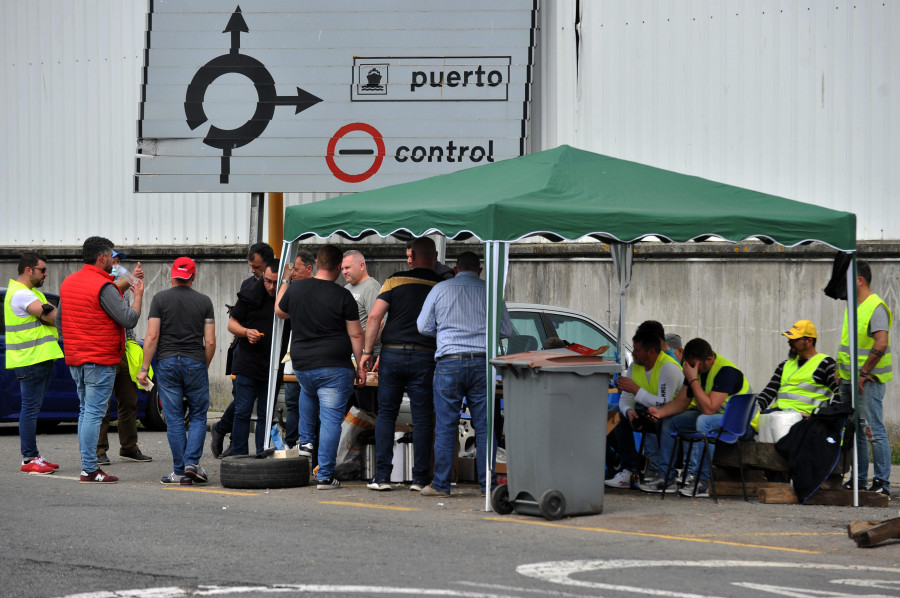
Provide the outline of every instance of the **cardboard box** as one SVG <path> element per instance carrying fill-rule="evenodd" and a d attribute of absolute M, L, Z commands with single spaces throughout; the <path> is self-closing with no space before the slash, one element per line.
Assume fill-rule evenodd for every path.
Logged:
<path fill-rule="evenodd" d="M 292 449 L 275 450 L 273 456 L 273 457 L 277 459 L 290 458 L 299 458 L 299 448 L 290 448 Z"/>

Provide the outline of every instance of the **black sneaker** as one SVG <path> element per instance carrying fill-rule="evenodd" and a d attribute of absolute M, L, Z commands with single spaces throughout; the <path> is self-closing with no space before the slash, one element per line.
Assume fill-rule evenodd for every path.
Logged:
<path fill-rule="evenodd" d="M 313 443 L 305 443 L 298 445 L 298 449 L 299 455 L 311 457 L 313 453 L 314 449 Z"/>
<path fill-rule="evenodd" d="M 217 423 L 215 423 L 210 426 L 211 438 L 210 449 L 214 458 L 220 458 L 224 450 L 224 445 L 225 435 L 219 432 L 217 428 Z"/>
<path fill-rule="evenodd" d="M 221 454 L 219 458 L 225 459 L 224 458 L 232 456 L 232 448 L 230 444 L 229 445 Z"/>
<path fill-rule="evenodd" d="M 842 485 L 842 489 L 847 490 L 853 490 L 853 480 L 851 479 L 846 482 Z M 864 491 L 867 489 L 864 482 L 858 485 L 859 491 Z"/>
<path fill-rule="evenodd" d="M 194 482 L 201 483 L 206 483 L 208 480 L 208 476 L 204 469 L 198 464 L 190 464 L 185 466 L 185 475 Z"/>
<path fill-rule="evenodd" d="M 885 495 L 890 499 L 890 489 L 889 482 L 876 477 L 873 480 L 872 486 L 867 489 L 869 490 L 867 491 Z"/>
<path fill-rule="evenodd" d="M 341 482 L 333 477 L 325 480 L 318 481 L 317 486 L 317 490 L 331 490 L 336 489 L 341 487 Z"/>
<path fill-rule="evenodd" d="M 101 454 L 97 454 L 97 462 L 98 466 L 107 466 L 111 464 L 111 462 L 106 452 Z"/>
<path fill-rule="evenodd" d="M 144 463 L 148 463 L 152 461 L 152 457 L 143 454 L 139 449 L 134 450 L 134 451 L 126 453 L 120 453 L 120 459 L 128 461 L 139 462 Z"/>

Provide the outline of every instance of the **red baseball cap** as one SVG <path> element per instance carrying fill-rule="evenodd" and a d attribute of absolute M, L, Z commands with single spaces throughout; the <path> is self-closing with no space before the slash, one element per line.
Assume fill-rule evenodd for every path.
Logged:
<path fill-rule="evenodd" d="M 179 257 L 174 261 L 171 273 L 171 278 L 187 280 L 191 279 L 196 274 L 196 264 L 190 257 Z"/>

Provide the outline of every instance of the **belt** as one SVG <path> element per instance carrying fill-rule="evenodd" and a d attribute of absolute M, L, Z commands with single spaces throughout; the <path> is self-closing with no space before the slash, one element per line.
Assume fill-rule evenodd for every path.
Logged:
<path fill-rule="evenodd" d="M 437 357 L 436 361 L 440 361 L 446 359 L 482 359 L 486 358 L 486 353 L 482 352 L 479 353 L 473 352 L 471 353 L 459 353 L 445 354 L 439 357 Z"/>
<path fill-rule="evenodd" d="M 434 347 L 426 346 L 414 343 L 382 343 L 382 348 L 392 349 L 409 350 L 427 351 L 432 353 L 437 349 Z"/>

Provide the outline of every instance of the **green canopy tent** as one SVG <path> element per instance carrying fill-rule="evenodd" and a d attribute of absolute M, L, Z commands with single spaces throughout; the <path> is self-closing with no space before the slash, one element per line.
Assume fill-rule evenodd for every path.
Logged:
<path fill-rule="evenodd" d="M 413 182 L 287 208 L 284 221 L 284 262 L 293 259 L 298 239 L 336 235 L 356 241 L 370 235 L 420 236 L 435 233 L 459 240 L 475 237 L 483 242 L 488 307 L 487 330 L 488 360 L 496 356 L 500 306 L 507 272 L 509 243 L 535 234 L 556 242 L 590 237 L 610 244 L 620 283 L 621 299 L 631 275 L 631 244 L 649 236 L 672 242 L 702 241 L 715 236 L 735 243 L 751 237 L 789 247 L 816 241 L 856 256 L 855 215 L 573 148 L 564 145 L 554 149 Z M 619 343 L 623 339 L 624 301 L 620 301 Z M 274 395 L 274 380 L 270 389 L 270 413 Z M 273 343 L 281 336 L 279 326 Z M 489 430 L 493 412 L 489 408 Z"/>

